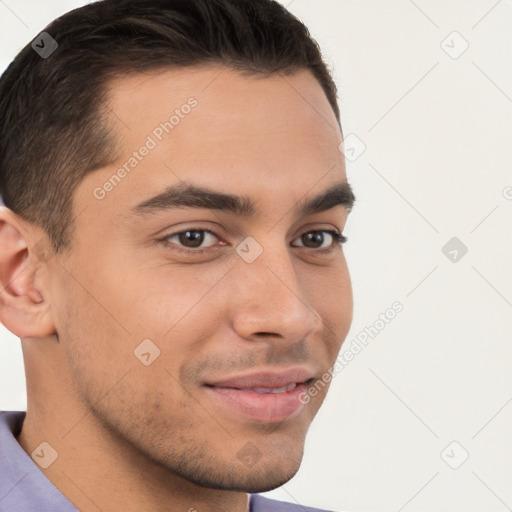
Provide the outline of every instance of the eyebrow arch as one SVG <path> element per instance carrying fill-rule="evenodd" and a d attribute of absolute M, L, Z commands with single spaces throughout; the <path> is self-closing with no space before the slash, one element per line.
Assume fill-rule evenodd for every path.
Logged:
<path fill-rule="evenodd" d="M 132 212 L 138 215 L 146 215 L 182 207 L 210 209 L 224 211 L 247 218 L 253 217 L 256 212 L 255 204 L 249 197 L 230 194 L 187 183 L 183 181 L 179 184 L 170 186 L 161 193 L 140 203 L 132 208 Z M 304 216 L 310 215 L 328 210 L 341 204 L 349 212 L 355 203 L 355 196 L 350 185 L 346 182 L 340 182 L 333 185 L 319 195 L 299 202 L 296 208 L 298 214 Z"/>

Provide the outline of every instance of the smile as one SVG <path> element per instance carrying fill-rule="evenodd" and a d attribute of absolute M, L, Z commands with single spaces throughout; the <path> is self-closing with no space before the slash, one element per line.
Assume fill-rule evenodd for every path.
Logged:
<path fill-rule="evenodd" d="M 298 416 L 305 406 L 299 398 L 313 380 L 312 371 L 304 368 L 286 369 L 279 372 L 268 372 L 262 371 L 254 373 L 236 376 L 214 382 L 206 383 L 203 389 L 208 393 L 209 401 L 224 414 L 232 418 L 236 416 L 244 421 L 248 420 L 267 423 L 289 421 Z"/>

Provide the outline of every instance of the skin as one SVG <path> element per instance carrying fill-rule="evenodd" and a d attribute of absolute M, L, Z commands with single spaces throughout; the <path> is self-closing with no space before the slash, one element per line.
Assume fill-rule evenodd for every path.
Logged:
<path fill-rule="evenodd" d="M 114 162 L 85 176 L 72 196 L 75 225 L 71 247 L 61 254 L 41 256 L 40 247 L 49 247 L 45 232 L 3 207 L 0 213 L 1 318 L 5 326 L 22 339 L 28 394 L 27 415 L 18 441 L 29 455 L 45 440 L 58 452 L 58 458 L 43 472 L 80 511 L 196 510 L 241 512 L 247 510 L 248 493 L 270 490 L 290 480 L 299 469 L 306 433 L 329 388 L 328 383 L 298 413 L 276 423 L 252 421 L 212 402 L 202 383 L 254 370 L 306 366 L 319 378 L 333 365 L 352 320 L 352 296 L 350 280 L 342 246 L 336 244 L 329 254 L 320 254 L 315 246 L 306 247 L 301 235 L 318 229 L 343 231 L 349 211 L 341 205 L 303 218 L 296 214 L 297 203 L 347 179 L 343 155 L 338 149 L 342 136 L 325 95 L 311 73 L 302 70 L 288 76 L 250 77 L 217 66 L 122 77 L 110 83 L 108 122 L 116 135 L 120 150 Z M 257 208 L 253 219 L 209 209 L 182 208 L 141 216 L 130 211 L 135 205 L 182 181 L 252 198 Z M 93 195 L 148 137 L 149 133 L 193 95 L 199 104 L 101 201 Z M 201 227 L 214 231 L 200 246 L 210 251 L 200 255 L 180 253 L 186 242 L 170 235 Z M 133 355 L 137 346 L 148 337 L 160 349 L 160 356 L 147 367 Z M 264 250 L 250 265 L 237 254 L 236 247 L 250 235 Z M 254 464 L 245 464 L 237 454 L 246 446 L 256 447 L 259 458 Z"/>

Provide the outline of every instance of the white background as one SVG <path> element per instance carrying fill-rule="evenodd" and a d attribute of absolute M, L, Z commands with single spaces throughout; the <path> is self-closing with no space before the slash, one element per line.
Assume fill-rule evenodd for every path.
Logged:
<path fill-rule="evenodd" d="M 351 144 L 345 151 L 352 160 L 365 145 L 365 151 L 346 167 L 358 200 L 345 233 L 350 239 L 345 248 L 353 281 L 355 308 L 353 325 L 343 349 L 347 350 L 352 340 L 398 300 L 404 308 L 333 380 L 331 391 L 308 436 L 304 462 L 297 476 L 283 487 L 267 494 L 284 500 L 334 510 L 398 512 L 427 511 L 501 512 L 512 508 L 512 333 L 512 35 L 512 4 L 510 0 L 282 0 L 306 24 L 322 48 L 339 88 L 343 130 Z M 86 2 L 80 1 L 0 0 L 0 67 L 4 69 L 17 52 L 57 16 Z M 0 409 L 14 410 L 26 407 L 24 376 L 19 340 L 0 326 Z M 441 248 L 455 236 L 469 249 L 462 258 L 460 248 L 446 257 Z M 467 451 L 469 457 L 457 470 L 449 467 L 458 465 Z"/>

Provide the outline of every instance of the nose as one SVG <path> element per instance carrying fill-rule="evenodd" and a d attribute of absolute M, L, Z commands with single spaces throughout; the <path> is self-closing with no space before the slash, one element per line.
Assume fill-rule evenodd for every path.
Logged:
<path fill-rule="evenodd" d="M 230 315 L 233 328 L 241 338 L 256 341 L 279 338 L 283 343 L 295 343 L 321 330 L 323 325 L 322 319 L 308 299 L 308 293 L 301 281 L 286 249 L 272 251 L 266 250 L 252 263 L 240 261 L 230 274 Z"/>

